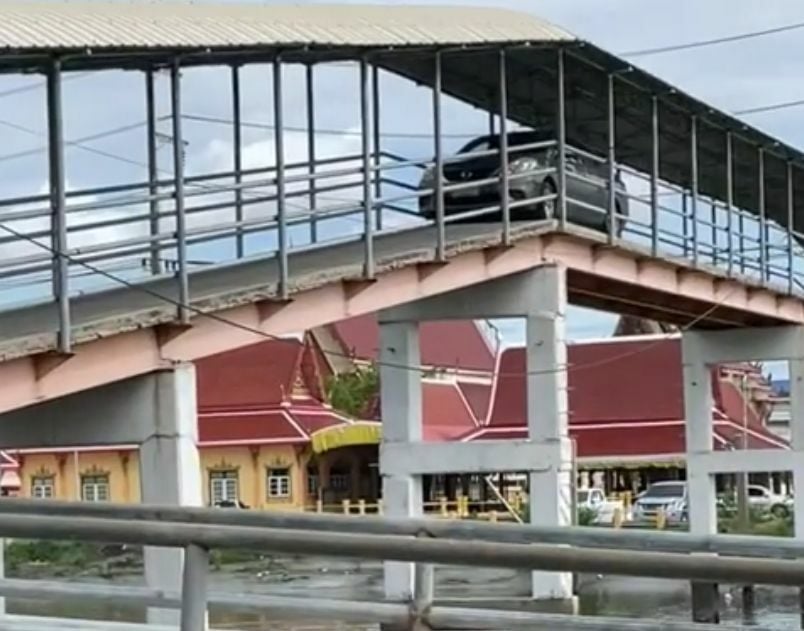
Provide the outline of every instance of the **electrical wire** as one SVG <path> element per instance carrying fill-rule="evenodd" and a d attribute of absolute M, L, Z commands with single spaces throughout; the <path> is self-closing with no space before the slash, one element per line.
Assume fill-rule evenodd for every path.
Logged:
<path fill-rule="evenodd" d="M 733 112 L 735 115 L 742 116 L 768 112 L 797 107 L 804 105 L 804 99 L 795 100 L 782 102 L 739 110 Z"/>
<path fill-rule="evenodd" d="M 623 57 L 639 57 L 693 49 L 746 40 L 786 32 L 797 30 L 804 28 L 804 22 L 798 22 L 776 27 L 746 32 L 727 36 L 653 48 L 623 52 L 618 54 Z"/>
<path fill-rule="evenodd" d="M 178 308 L 182 308 L 200 317 L 204 317 L 223 324 L 271 341 L 295 344 L 293 340 L 270 334 L 256 328 L 251 327 L 199 308 L 191 304 L 187 304 L 116 275 L 41 242 L 0 222 L 0 228 L 15 237 L 24 240 L 57 256 L 74 265 L 78 265 L 131 290 L 145 294 Z M 576 365 L 566 365 L 548 369 L 523 371 L 512 373 L 506 373 L 495 370 L 489 373 L 492 378 L 543 375 L 567 372 L 569 368 L 576 371 L 587 370 L 611 364 L 629 357 L 641 354 L 674 337 L 675 332 L 658 338 L 652 343 L 645 346 L 594 362 Z M 737 288 L 735 287 L 714 304 L 679 329 L 683 331 L 690 329 L 720 308 L 724 302 Z M 422 373 L 430 373 L 433 368 L 388 362 L 377 359 L 373 363 L 378 366 Z M 333 351 L 322 350 L 326 355 L 353 360 L 354 355 Z"/>

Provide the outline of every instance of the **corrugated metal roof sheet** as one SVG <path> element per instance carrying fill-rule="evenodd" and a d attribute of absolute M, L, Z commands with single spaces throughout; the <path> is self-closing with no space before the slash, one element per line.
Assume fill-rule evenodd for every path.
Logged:
<path fill-rule="evenodd" d="M 4 0 L 0 5 L 0 48 L 28 50 L 86 48 L 186 48 L 249 47 L 297 44 L 329 46 L 390 46 L 572 40 L 573 35 L 532 15 L 497 9 L 470 7 L 428 7 L 393 5 L 321 5 L 287 6 L 231 4 L 221 5 L 174 3 L 49 2 Z"/>

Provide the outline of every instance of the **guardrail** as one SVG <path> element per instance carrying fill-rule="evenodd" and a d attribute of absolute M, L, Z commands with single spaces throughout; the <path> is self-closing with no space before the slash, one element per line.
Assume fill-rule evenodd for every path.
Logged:
<path fill-rule="evenodd" d="M 181 631 L 204 629 L 207 604 L 253 609 L 262 607 L 288 616 L 306 617 L 324 615 L 333 620 L 388 623 L 412 629 L 415 623 L 437 628 L 510 629 L 527 628 L 619 630 L 690 629 L 689 623 L 656 622 L 434 606 L 431 564 L 610 574 L 716 582 L 804 586 L 804 542 L 767 537 L 721 536 L 702 537 L 685 534 L 607 530 L 592 528 L 554 528 L 424 519 L 390 519 L 382 517 L 260 512 L 136 505 L 108 505 L 10 499 L 0 502 L 0 537 L 41 538 L 183 548 L 186 552 L 182 592 L 166 593 L 146 588 L 76 585 L 13 580 L 0 580 L 0 595 L 21 597 L 98 599 L 142 606 L 181 607 Z M 210 593 L 206 592 L 210 549 L 247 549 L 267 552 L 421 563 L 414 597 L 410 603 L 374 602 Z M 723 628 L 711 625 L 695 625 L 702 631 Z"/>

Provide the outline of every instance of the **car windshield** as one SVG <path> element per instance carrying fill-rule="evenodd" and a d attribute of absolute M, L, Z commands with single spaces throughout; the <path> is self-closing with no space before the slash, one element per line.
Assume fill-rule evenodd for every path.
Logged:
<path fill-rule="evenodd" d="M 643 496 L 644 497 L 652 498 L 673 497 L 682 497 L 684 494 L 684 484 L 664 484 L 662 485 L 655 485 L 650 487 Z"/>
<path fill-rule="evenodd" d="M 464 153 L 488 151 L 498 149 L 499 145 L 499 135 L 489 135 L 474 139 L 461 148 L 459 153 Z M 543 141 L 549 138 L 549 132 L 524 131 L 526 132 L 512 132 L 508 134 L 509 147 L 519 146 Z"/>
<path fill-rule="evenodd" d="M 583 503 L 586 502 L 589 497 L 589 491 L 585 491 L 581 490 L 583 491 L 578 491 L 577 498 L 579 503 Z"/>

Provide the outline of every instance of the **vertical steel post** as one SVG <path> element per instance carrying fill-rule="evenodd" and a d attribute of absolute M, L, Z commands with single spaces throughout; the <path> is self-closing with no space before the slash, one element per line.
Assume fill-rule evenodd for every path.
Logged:
<path fill-rule="evenodd" d="M 767 241 L 767 231 L 765 195 L 765 163 L 764 150 L 760 147 L 758 150 L 758 188 L 759 234 L 759 266 L 760 276 L 763 282 L 769 278 L 768 272 Z"/>
<path fill-rule="evenodd" d="M 313 63 L 309 63 L 306 67 L 305 81 L 306 85 L 306 106 L 307 128 L 307 150 L 309 167 L 307 172 L 313 177 L 316 173 L 316 133 L 315 118 L 314 67 Z M 309 190 L 308 201 L 310 216 L 310 238 L 312 243 L 316 243 L 318 239 L 317 210 L 317 180 L 311 178 L 308 182 Z"/>
<path fill-rule="evenodd" d="M 794 246 L 794 232 L 795 228 L 794 223 L 794 190 L 793 163 L 788 160 L 786 173 L 787 195 L 787 241 L 788 249 L 787 256 L 788 286 L 788 293 L 793 294 L 795 287 L 794 258 L 793 250 Z"/>
<path fill-rule="evenodd" d="M 658 183 L 660 172 L 660 146 L 659 123 L 659 107 L 658 98 L 655 94 L 652 98 L 652 149 L 650 183 L 651 241 L 651 250 L 654 257 L 658 257 L 659 243 L 659 206 Z"/>
<path fill-rule="evenodd" d="M 179 58 L 174 58 L 171 68 L 171 90 L 174 180 L 174 201 L 176 228 L 176 239 L 179 292 L 179 302 L 178 313 L 179 321 L 183 324 L 189 324 L 190 319 L 189 304 L 189 282 L 187 264 L 186 220 L 185 210 L 184 179 L 184 149 L 181 114 L 181 75 Z"/>
<path fill-rule="evenodd" d="M 710 221 L 712 250 L 713 265 L 717 265 L 719 257 L 718 256 L 718 233 L 717 210 L 717 205 L 713 199 L 711 203 Z"/>
<path fill-rule="evenodd" d="M 159 178 L 157 143 L 157 127 L 155 97 L 155 74 L 153 69 L 149 68 L 146 72 L 146 79 L 147 155 L 149 194 L 151 198 L 149 202 L 149 233 L 152 238 L 159 234 L 160 222 L 159 218 L 160 202 L 156 197 L 159 192 L 158 182 Z M 150 265 L 151 273 L 155 275 L 162 273 L 159 243 L 152 239 L 150 246 Z"/>
<path fill-rule="evenodd" d="M 495 115 L 493 110 L 494 109 L 490 107 L 488 119 L 488 132 L 490 136 L 496 135 L 496 128 Z M 489 100 L 494 100 L 493 95 Z"/>
<path fill-rule="evenodd" d="M 726 169 L 727 233 L 728 238 L 727 243 L 728 277 L 733 277 L 733 272 L 734 264 L 733 260 L 734 256 L 733 247 L 733 210 L 733 140 L 731 132 L 726 132 Z"/>
<path fill-rule="evenodd" d="M 69 295 L 69 261 L 67 257 L 68 242 L 64 161 L 64 140 L 62 110 L 62 71 L 60 59 L 53 59 L 48 70 L 47 81 L 48 149 L 49 155 L 49 179 L 51 214 L 52 277 L 53 294 L 58 303 L 59 322 L 58 343 L 58 351 L 67 355 L 72 351 L 71 330 L 71 317 Z"/>
<path fill-rule="evenodd" d="M 282 63 L 281 58 L 278 54 L 273 60 L 273 95 L 274 117 L 275 169 L 275 186 L 276 190 L 278 257 L 279 279 L 278 293 L 281 300 L 286 300 L 289 295 L 287 218 L 286 207 L 286 192 L 283 118 L 283 90 Z"/>
<path fill-rule="evenodd" d="M 610 73 L 607 78 L 607 165 L 608 169 L 607 186 L 607 211 L 608 240 L 611 245 L 617 236 L 616 195 L 616 144 L 615 111 L 615 80 L 614 75 Z"/>
<path fill-rule="evenodd" d="M 499 141 L 500 179 L 499 183 L 500 193 L 502 228 L 502 241 L 505 246 L 510 244 L 511 219 L 509 191 L 509 157 L 508 132 L 507 64 L 505 48 L 498 51 L 499 113 Z"/>
<path fill-rule="evenodd" d="M 562 230 L 566 227 L 567 217 L 567 188 L 566 165 L 566 122 L 565 99 L 565 59 L 563 49 L 558 49 L 557 54 L 557 105 L 558 159 L 557 171 L 558 179 L 558 197 L 559 225 Z"/>
<path fill-rule="evenodd" d="M 682 232 L 683 256 L 687 258 L 689 251 L 689 243 L 688 245 L 689 238 L 688 231 L 689 233 L 688 218 L 688 195 L 686 191 L 682 191 Z"/>
<path fill-rule="evenodd" d="M 372 189 L 371 158 L 371 115 L 369 83 L 370 78 L 368 58 L 363 56 L 360 62 L 360 87 L 361 121 L 362 161 L 363 179 L 364 234 L 364 276 L 368 279 L 373 279 L 375 274 L 373 222 L 373 213 L 374 207 Z"/>
<path fill-rule="evenodd" d="M 435 173 L 435 187 L 433 192 L 435 205 L 436 229 L 436 257 L 438 261 L 446 261 L 446 241 L 444 185 L 444 166 L 442 140 L 442 125 L 441 102 L 442 78 L 442 53 L 439 49 L 435 54 L 434 82 L 433 91 L 433 122 L 435 163 L 434 167 Z"/>
<path fill-rule="evenodd" d="M 382 173 L 380 169 L 381 159 L 381 152 L 380 85 L 379 67 L 376 65 L 372 65 L 372 75 L 371 79 L 372 91 L 372 111 L 373 149 L 374 165 L 375 169 L 373 178 L 374 184 L 374 200 L 382 200 Z M 378 232 L 383 229 L 382 204 L 376 204 L 376 228 Z"/>
<path fill-rule="evenodd" d="M 181 616 L 180 631 L 204 631 L 207 627 L 207 589 L 209 556 L 208 551 L 194 544 L 190 544 L 185 548 L 184 555 L 183 580 L 181 599 Z"/>
<path fill-rule="evenodd" d="M 692 258 L 694 266 L 698 264 L 698 221 L 697 217 L 698 197 L 698 165 L 697 120 L 697 116 L 691 116 L 691 134 L 690 139 L 691 145 L 690 149 L 691 155 L 690 159 L 691 163 L 691 207 L 692 229 Z"/>
<path fill-rule="evenodd" d="M 236 238 L 236 257 L 239 259 L 244 257 L 244 241 L 243 228 L 241 224 L 244 218 L 243 204 L 242 175 L 242 110 L 240 80 L 240 66 L 234 65 L 231 69 L 231 76 L 233 123 L 233 160 L 235 191 L 235 218 L 238 225 L 235 230 Z"/>

